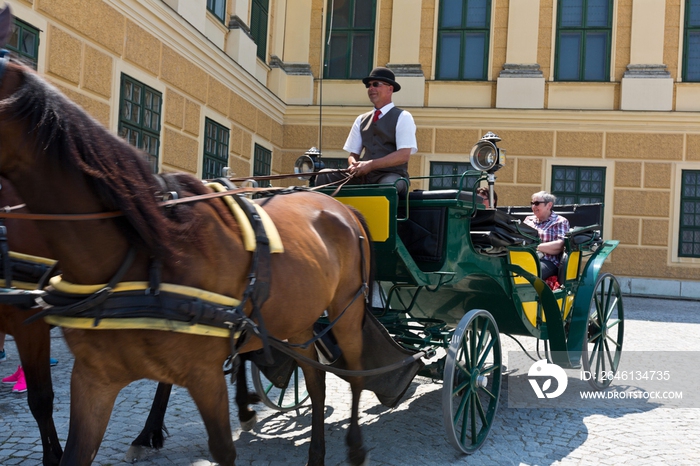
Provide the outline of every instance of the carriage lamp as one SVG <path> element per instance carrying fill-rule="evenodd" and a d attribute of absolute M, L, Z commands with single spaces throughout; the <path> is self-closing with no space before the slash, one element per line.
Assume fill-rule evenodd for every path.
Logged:
<path fill-rule="evenodd" d="M 297 174 L 311 173 L 315 171 L 319 171 L 324 168 L 324 164 L 321 158 L 322 156 L 320 151 L 316 147 L 312 147 L 295 161 L 294 169 L 294 173 Z M 299 176 L 298 178 L 301 180 L 311 179 L 313 186 L 313 181 L 315 181 L 315 177 L 311 176 Z"/>
<path fill-rule="evenodd" d="M 502 139 L 489 130 L 473 147 L 470 154 L 470 162 L 473 168 L 482 171 L 487 172 L 487 180 L 489 191 L 489 208 L 494 209 L 495 200 L 494 187 L 496 177 L 494 173 L 505 165 L 505 149 L 498 148 L 496 143 Z"/>
<path fill-rule="evenodd" d="M 470 155 L 470 163 L 474 169 L 487 172 L 492 174 L 505 165 L 505 150 L 497 147 L 496 143 L 502 140 L 501 138 L 489 131 L 473 146 Z"/>

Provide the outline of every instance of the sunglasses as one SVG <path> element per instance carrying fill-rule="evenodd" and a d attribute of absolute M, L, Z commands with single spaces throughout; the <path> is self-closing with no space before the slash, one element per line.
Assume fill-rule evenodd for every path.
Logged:
<path fill-rule="evenodd" d="M 546 202 L 544 201 L 533 201 L 532 200 L 531 205 L 538 206 L 541 204 L 546 204 Z"/>
<path fill-rule="evenodd" d="M 377 81 L 373 81 L 366 84 L 366 88 L 373 87 L 377 88 L 378 87 L 384 86 L 388 86 L 388 84 L 381 82 Z"/>

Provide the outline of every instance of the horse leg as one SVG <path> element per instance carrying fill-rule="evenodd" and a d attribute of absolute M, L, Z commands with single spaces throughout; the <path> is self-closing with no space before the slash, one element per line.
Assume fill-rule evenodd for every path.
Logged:
<path fill-rule="evenodd" d="M 248 391 L 246 367 L 245 363 L 247 359 L 244 355 L 238 355 L 241 359 L 241 363 L 236 375 L 236 390 L 235 401 L 238 408 L 238 416 L 242 430 L 250 432 L 257 422 L 257 413 L 248 405 L 258 403 L 262 400 L 256 393 Z"/>
<path fill-rule="evenodd" d="M 324 421 L 325 415 L 326 375 L 325 371 L 320 370 L 299 361 L 299 366 L 302 368 L 312 407 L 312 425 L 311 440 L 309 448 L 309 455 L 308 466 L 320 466 L 324 465 L 325 457 L 325 430 Z M 297 349 L 296 351 L 310 359 L 319 360 L 314 346 L 312 345 L 305 350 Z M 290 339 L 291 343 L 301 343 L 310 339 L 312 334 L 300 338 Z"/>
<path fill-rule="evenodd" d="M 90 369 L 89 365 L 76 358 L 71 379 L 71 394 L 69 430 L 64 454 L 61 460 L 61 465 L 80 466 L 87 466 L 91 464 L 96 455 L 104 435 L 118 393 L 126 384 L 111 382 L 102 371 Z"/>
<path fill-rule="evenodd" d="M 19 321 L 13 333 L 26 379 L 27 387 L 27 399 L 29 407 L 38 425 L 43 448 L 43 465 L 58 465 L 63 453 L 56 431 L 53 419 L 53 404 L 54 394 L 49 363 L 50 353 L 50 327 L 42 321 L 27 325 L 23 325 Z M 27 317 L 26 313 L 22 315 L 21 320 Z"/>
<path fill-rule="evenodd" d="M 172 388 L 172 384 L 159 383 L 156 391 L 151 410 L 142 431 L 132 443 L 126 454 L 126 461 L 130 462 L 134 462 L 144 458 L 153 449 L 159 449 L 163 447 L 165 435 L 168 433 L 164 425 L 164 418 Z"/>
<path fill-rule="evenodd" d="M 364 381 L 362 377 L 348 377 L 347 380 L 351 386 L 352 398 L 351 414 L 350 425 L 346 437 L 346 443 L 349 448 L 349 461 L 351 465 L 364 465 L 367 458 L 367 453 L 364 447 L 361 432 L 359 425 L 359 405 L 361 393 L 364 385 Z M 349 370 L 362 370 L 361 358 L 362 348 L 362 333 L 360 329 L 359 333 L 351 333 L 334 331 L 338 344 L 341 349 Z"/>
<path fill-rule="evenodd" d="M 229 415 L 228 393 L 225 378 L 219 368 L 204 374 L 198 372 L 196 377 L 189 378 L 193 383 L 187 387 L 201 415 L 208 434 L 208 445 L 213 458 L 220 466 L 234 466 L 236 457 L 236 452 L 232 436 Z"/>

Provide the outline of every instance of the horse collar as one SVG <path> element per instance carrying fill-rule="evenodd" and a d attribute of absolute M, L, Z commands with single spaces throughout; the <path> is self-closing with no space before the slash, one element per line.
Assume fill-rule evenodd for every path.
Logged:
<path fill-rule="evenodd" d="M 3 50 L 0 50 L 0 84 L 2 81 L 2 79 L 8 63 L 9 61 L 10 56 L 9 55 L 9 51 L 5 49 L 1 49 Z"/>

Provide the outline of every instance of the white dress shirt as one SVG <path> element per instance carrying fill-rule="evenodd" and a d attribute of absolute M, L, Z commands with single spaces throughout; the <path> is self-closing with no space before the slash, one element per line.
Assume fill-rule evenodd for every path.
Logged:
<path fill-rule="evenodd" d="M 416 127 L 412 115 L 404 109 L 399 116 L 397 121 L 396 132 L 396 145 L 397 149 L 410 148 L 413 155 L 417 152 L 416 131 Z M 360 126 L 362 118 L 366 113 L 358 116 L 353 125 L 343 148 L 347 152 L 360 155 L 363 148 Z M 380 119 L 395 106 L 393 101 L 380 109 L 381 113 Z"/>

